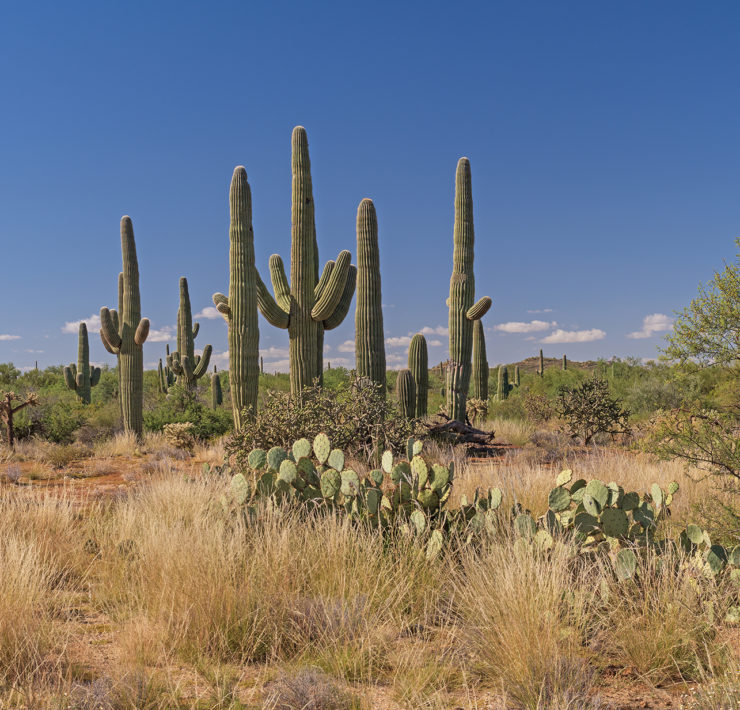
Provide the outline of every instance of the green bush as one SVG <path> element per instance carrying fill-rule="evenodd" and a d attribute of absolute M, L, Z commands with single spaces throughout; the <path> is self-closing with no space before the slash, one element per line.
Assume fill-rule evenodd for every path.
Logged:
<path fill-rule="evenodd" d="M 173 385 L 165 399 L 160 399 L 153 407 L 144 411 L 144 427 L 151 431 L 162 431 L 167 424 L 189 422 L 193 424 L 192 434 L 199 440 L 208 440 L 222 435 L 228 432 L 233 426 L 231 410 L 224 407 L 214 410 L 209 408 L 199 401 L 196 394 L 178 385 Z"/>

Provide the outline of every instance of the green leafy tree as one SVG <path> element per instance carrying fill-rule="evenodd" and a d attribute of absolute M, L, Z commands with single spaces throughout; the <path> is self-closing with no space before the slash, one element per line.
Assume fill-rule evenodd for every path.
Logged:
<path fill-rule="evenodd" d="M 667 344 L 663 351 L 664 357 L 691 368 L 720 368 L 729 375 L 729 384 L 725 384 L 720 406 L 709 410 L 695 401 L 659 415 L 645 445 L 663 458 L 678 458 L 711 474 L 740 480 L 740 252 L 735 262 L 726 263 L 723 270 L 716 272 L 709 285 L 699 285 L 699 296 L 677 316 L 673 332 L 667 338 Z M 735 242 L 740 249 L 740 238 Z"/>

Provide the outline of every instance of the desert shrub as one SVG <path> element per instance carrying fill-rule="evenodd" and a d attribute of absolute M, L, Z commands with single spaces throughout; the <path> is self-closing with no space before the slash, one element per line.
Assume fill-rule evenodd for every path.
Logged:
<path fill-rule="evenodd" d="M 543 423 L 548 421 L 556 415 L 554 404 L 547 395 L 527 392 L 522 399 L 522 406 L 528 419 L 536 423 Z"/>
<path fill-rule="evenodd" d="M 368 381 L 356 378 L 339 384 L 332 390 L 315 384 L 297 396 L 282 392 L 266 392 L 262 405 L 255 418 L 247 423 L 239 434 L 233 436 L 227 445 L 227 453 L 243 457 L 255 447 L 268 449 L 274 446 L 290 447 L 294 441 L 304 437 L 312 439 L 321 432 L 327 434 L 333 445 L 351 456 L 361 455 L 369 457 L 374 453 L 385 449 L 402 450 L 408 437 L 413 433 L 417 425 L 401 417 L 394 402 L 387 398 L 382 388 Z"/>
<path fill-rule="evenodd" d="M 233 424 L 231 411 L 227 408 L 223 407 L 216 410 L 211 409 L 199 401 L 195 393 L 175 384 L 170 390 L 166 398 L 151 408 L 144 411 L 144 422 L 145 428 L 151 431 L 162 431 L 167 424 L 188 422 L 193 425 L 192 434 L 197 440 L 207 440 L 224 434 L 230 430 Z"/>
<path fill-rule="evenodd" d="M 563 419 L 572 438 L 580 437 L 585 445 L 589 444 L 597 433 L 619 434 L 629 433 L 630 429 L 628 425 L 629 411 L 622 408 L 620 401 L 610 395 L 608 382 L 597 377 L 593 377 L 574 387 L 562 386 L 558 389 L 557 413 Z"/>
<path fill-rule="evenodd" d="M 79 444 L 51 444 L 45 450 L 42 455 L 41 460 L 57 470 L 66 467 L 73 461 L 92 456 L 92 450 Z"/>

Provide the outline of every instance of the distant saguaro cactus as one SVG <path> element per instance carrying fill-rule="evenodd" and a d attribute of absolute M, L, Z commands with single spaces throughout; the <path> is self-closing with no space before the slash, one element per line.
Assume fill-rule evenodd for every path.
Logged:
<path fill-rule="evenodd" d="M 458 162 L 456 173 L 453 269 L 450 284 L 450 293 L 447 303 L 449 310 L 449 349 L 450 359 L 447 372 L 447 411 L 451 419 L 465 423 L 466 416 L 466 402 L 471 376 L 472 334 L 473 322 L 480 319 L 491 308 L 492 300 L 485 296 L 475 303 L 474 256 L 474 235 L 472 189 L 470 164 L 467 158 L 461 158 Z"/>
<path fill-rule="evenodd" d="M 82 322 L 79 326 L 78 337 L 78 358 L 77 365 L 73 364 L 64 367 L 64 376 L 67 387 L 76 392 L 82 404 L 89 404 L 91 400 L 91 388 L 97 385 L 100 379 L 101 371 L 99 367 L 91 366 L 89 362 L 89 343 L 86 323 Z"/>
<path fill-rule="evenodd" d="M 319 261 L 307 135 L 303 126 L 294 128 L 292 139 L 292 218 L 291 241 L 291 278 L 289 284 L 280 255 L 272 254 L 269 263 L 274 299 L 258 275 L 258 306 L 264 317 L 274 326 L 288 330 L 291 392 L 296 395 L 304 388 L 311 385 L 315 378 L 323 379 L 323 353 L 324 331 L 337 327 L 347 314 L 355 288 L 356 268 L 350 264 L 351 254 L 343 250 L 335 261 L 327 262 L 319 279 Z"/>
<path fill-rule="evenodd" d="M 489 368 L 486 353 L 486 348 L 484 332 L 482 321 L 478 320 L 473 323 L 472 369 L 472 397 L 484 401 L 488 401 L 488 390 Z"/>
<path fill-rule="evenodd" d="M 384 392 L 386 385 L 386 366 L 381 289 L 377 217 L 373 202 L 369 199 L 363 199 L 358 207 L 356 227 L 357 237 L 357 269 L 355 331 L 355 346 L 356 368 L 358 376 L 365 377 L 382 386 Z"/>
<path fill-rule="evenodd" d="M 562 370 L 565 371 L 567 370 L 567 358 L 565 354 L 564 354 L 562 358 Z"/>
<path fill-rule="evenodd" d="M 216 365 L 214 367 L 214 371 L 211 380 L 211 386 L 212 408 L 215 410 L 222 404 L 223 400 L 222 389 L 219 375 L 218 374 Z"/>
<path fill-rule="evenodd" d="M 422 333 L 417 333 L 412 337 L 409 349 L 408 358 L 408 367 L 413 377 L 415 385 L 415 401 L 414 416 L 418 418 L 425 417 L 428 412 L 428 352 L 426 339 Z"/>
<path fill-rule="evenodd" d="M 120 376 L 119 393 L 124 430 L 140 437 L 143 429 L 143 344 L 148 336 L 150 325 L 149 320 L 141 317 L 138 264 L 132 222 L 128 216 L 124 216 L 121 221 L 121 234 L 123 269 L 122 275 L 119 279 L 119 312 L 103 307 L 100 312 L 101 324 L 101 339 L 108 352 L 118 355 Z"/>
<path fill-rule="evenodd" d="M 539 366 L 538 373 L 540 377 L 544 377 L 544 360 L 543 353 L 542 349 L 540 349 L 539 354 Z"/>
<path fill-rule="evenodd" d="M 168 368 L 164 368 L 162 359 L 160 357 L 158 364 L 158 388 L 159 392 L 163 394 L 167 394 L 168 390 L 168 386 L 166 370 Z"/>
<path fill-rule="evenodd" d="M 516 365 L 514 371 L 514 380 L 513 384 L 516 388 L 520 386 L 520 369 L 519 365 Z"/>
<path fill-rule="evenodd" d="M 230 226 L 229 230 L 230 248 L 229 262 L 230 266 L 229 296 L 219 293 L 213 294 L 213 302 L 228 324 L 229 370 L 234 426 L 237 432 L 241 430 L 246 412 L 256 413 L 259 375 L 258 365 L 259 351 L 259 336 L 257 312 L 258 297 L 257 286 L 259 279 L 255 266 L 251 192 L 245 168 L 239 165 L 234 171 L 230 188 Z"/>
<path fill-rule="evenodd" d="M 396 392 L 399 404 L 400 411 L 402 416 L 407 419 L 414 418 L 415 414 L 416 400 L 416 385 L 412 374 L 409 369 L 404 369 L 398 372 L 396 384 Z"/>
<path fill-rule="evenodd" d="M 205 346 L 201 356 L 196 356 L 194 352 L 194 340 L 197 336 L 200 324 L 192 322 L 192 313 L 187 278 L 181 277 L 179 282 L 180 298 L 177 321 L 177 350 L 168 357 L 168 366 L 177 376 L 180 384 L 189 390 L 194 388 L 197 380 L 203 377 L 208 369 L 212 348 L 210 344 Z"/>
<path fill-rule="evenodd" d="M 501 365 L 498 369 L 497 396 L 498 401 L 503 401 L 507 399 L 511 388 L 508 376 L 508 370 L 505 365 Z"/>

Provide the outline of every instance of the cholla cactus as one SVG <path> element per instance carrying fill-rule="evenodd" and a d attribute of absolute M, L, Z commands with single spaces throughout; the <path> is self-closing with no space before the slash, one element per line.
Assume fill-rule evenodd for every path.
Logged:
<path fill-rule="evenodd" d="M 274 299 L 258 276 L 258 306 L 264 317 L 274 326 L 289 330 L 289 348 L 291 392 L 296 395 L 316 379 L 322 380 L 324 331 L 337 327 L 346 315 L 355 290 L 356 269 L 350 262 L 350 252 L 342 251 L 335 261 L 327 262 L 319 279 L 319 259 L 314 216 L 314 206 L 307 135 L 305 129 L 299 126 L 294 129 L 292 139 L 292 206 L 291 279 L 288 283 L 281 257 L 274 253 L 269 259 Z"/>
<path fill-rule="evenodd" d="M 123 271 L 119 278 L 119 312 L 103 306 L 100 311 L 101 323 L 101 339 L 108 352 L 118 355 L 119 371 L 119 395 L 124 429 L 140 437 L 143 430 L 143 346 L 149 332 L 149 320 L 141 317 L 138 264 L 132 223 L 128 216 L 124 216 L 121 221 L 121 235 L 123 266 Z"/>
<path fill-rule="evenodd" d="M 91 366 L 89 362 L 89 343 L 86 323 L 82 322 L 79 326 L 78 341 L 78 359 L 77 366 L 73 363 L 63 369 L 66 386 L 76 392 L 82 404 L 89 404 L 91 400 L 91 388 L 97 385 L 100 379 L 101 371 L 99 367 Z"/>
<path fill-rule="evenodd" d="M 466 401 L 470 384 L 473 331 L 473 323 L 481 318 L 491 308 L 492 300 L 486 296 L 475 303 L 474 256 L 474 236 L 472 190 L 470 164 L 467 158 L 461 158 L 458 163 L 456 174 L 453 269 L 450 284 L 450 293 L 447 303 L 449 310 L 449 346 L 450 360 L 447 373 L 447 409 L 451 419 L 464 422 L 466 418 Z"/>
<path fill-rule="evenodd" d="M 212 345 L 206 345 L 201 356 L 196 356 L 194 352 L 194 340 L 197 336 L 200 324 L 192 322 L 192 313 L 187 278 L 181 277 L 179 282 L 180 298 L 177 321 L 177 350 L 168 356 L 168 366 L 177 376 L 180 383 L 183 387 L 189 390 L 194 388 L 198 379 L 202 378 L 207 372 L 212 351 Z"/>

